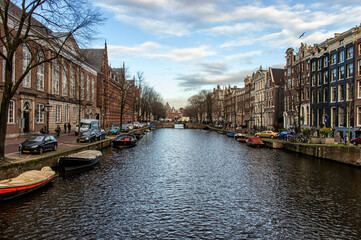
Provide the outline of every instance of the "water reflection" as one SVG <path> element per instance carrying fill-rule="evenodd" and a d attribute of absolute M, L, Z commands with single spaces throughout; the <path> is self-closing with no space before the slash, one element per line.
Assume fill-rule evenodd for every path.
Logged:
<path fill-rule="evenodd" d="M 251 238 L 270 239 L 335 239 L 358 239 L 360 235 L 359 227 L 361 223 L 360 169 L 332 162 L 314 159 L 292 153 L 269 149 L 254 149 L 225 136 L 210 131 L 181 129 L 160 129 L 149 133 L 140 140 L 137 147 L 120 151 L 116 149 L 107 149 L 103 160 L 92 169 L 69 176 L 57 178 L 51 186 L 30 196 L 0 205 L 0 230 L 5 238 L 28 238 L 67 239 L 78 238 L 179 239 L 186 238 L 209 239 L 247 239 Z"/>

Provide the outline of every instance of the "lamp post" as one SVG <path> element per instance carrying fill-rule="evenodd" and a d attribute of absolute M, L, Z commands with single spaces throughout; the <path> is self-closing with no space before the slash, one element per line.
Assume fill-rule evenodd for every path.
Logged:
<path fill-rule="evenodd" d="M 49 134 L 49 114 L 52 106 L 48 103 L 47 103 L 42 110 L 43 111 L 45 111 L 47 115 L 46 116 L 46 133 Z"/>

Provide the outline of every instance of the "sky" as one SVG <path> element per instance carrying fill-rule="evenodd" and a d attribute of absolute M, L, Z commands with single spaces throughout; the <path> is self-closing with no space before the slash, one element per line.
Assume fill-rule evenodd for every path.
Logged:
<path fill-rule="evenodd" d="M 300 46 L 301 42 L 313 45 L 324 41 L 361 23 L 361 9 L 360 0 L 325 0 L 321 1 L 311 0 L 298 1 L 286 0 L 275 1 L 211 0 L 102 0 L 94 3 L 106 19 L 104 23 L 98 27 L 99 36 L 97 40 L 92 43 L 92 48 L 103 48 L 106 40 L 109 62 L 112 67 L 122 67 L 124 62 L 131 76 L 135 76 L 138 71 L 143 72 L 146 84 L 152 87 L 161 94 L 163 100 L 178 109 L 187 105 L 187 99 L 205 89 L 212 91 L 217 85 L 242 87 L 245 76 L 250 75 L 262 66 L 263 70 L 269 67 L 282 68 L 285 64 L 285 51 L 292 46 L 296 51 Z"/>

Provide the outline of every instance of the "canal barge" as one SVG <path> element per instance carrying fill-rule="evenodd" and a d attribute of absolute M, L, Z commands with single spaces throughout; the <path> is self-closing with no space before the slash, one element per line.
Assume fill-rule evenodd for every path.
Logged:
<path fill-rule="evenodd" d="M 123 134 L 118 136 L 112 141 L 113 147 L 122 149 L 123 148 L 128 148 L 136 146 L 137 139 L 135 135 L 131 134 Z"/>
<path fill-rule="evenodd" d="M 0 181 L 0 200 L 8 200 L 31 192 L 46 185 L 51 182 L 55 175 L 55 171 L 53 171 L 50 167 L 46 166 L 39 170 L 32 170 L 22 173 L 16 177 Z"/>
<path fill-rule="evenodd" d="M 98 163 L 100 160 L 102 156 L 102 152 L 97 150 L 87 150 L 66 156 L 60 157 L 58 163 L 59 169 L 62 170 L 66 171 L 75 170 L 92 166 Z"/>

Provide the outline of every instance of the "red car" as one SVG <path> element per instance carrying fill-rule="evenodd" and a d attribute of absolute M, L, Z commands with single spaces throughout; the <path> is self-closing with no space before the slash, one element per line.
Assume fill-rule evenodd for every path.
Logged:
<path fill-rule="evenodd" d="M 356 145 L 361 144 L 361 137 L 359 137 L 357 138 L 351 139 L 350 143 L 354 145 Z"/>

